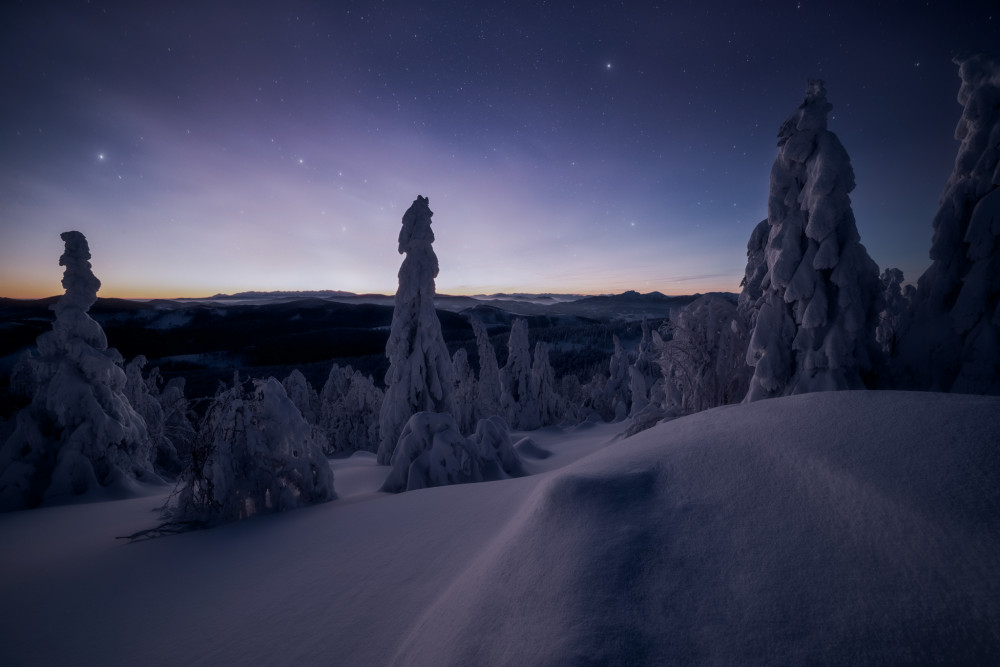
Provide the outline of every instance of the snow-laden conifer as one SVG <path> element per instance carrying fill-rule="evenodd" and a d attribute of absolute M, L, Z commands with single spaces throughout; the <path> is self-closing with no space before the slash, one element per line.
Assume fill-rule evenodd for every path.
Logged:
<path fill-rule="evenodd" d="M 610 398 L 615 421 L 621 421 L 627 417 L 629 408 L 629 371 L 630 365 L 628 356 L 617 335 L 613 335 L 614 351 L 609 361 L 609 377 L 605 389 Z"/>
<path fill-rule="evenodd" d="M 342 367 L 334 363 L 321 393 L 319 415 L 319 427 L 324 436 L 324 450 L 328 455 L 340 452 L 364 451 L 377 452 L 379 445 L 379 418 L 384 394 L 374 383 L 372 378 L 352 369 L 350 365 Z"/>
<path fill-rule="evenodd" d="M 432 212 L 427 198 L 419 196 L 403 216 L 398 248 L 399 254 L 405 254 L 398 276 L 399 281 L 389 339 L 385 348 L 390 365 L 385 378 L 386 390 L 380 413 L 380 444 L 378 452 L 378 463 L 388 465 L 404 426 L 413 414 L 425 411 L 455 415 L 456 409 L 453 394 L 453 370 L 434 305 L 435 279 L 439 271 L 438 260 L 432 248 L 434 236 L 431 226 Z"/>
<path fill-rule="evenodd" d="M 536 341 L 531 371 L 530 385 L 534 403 L 537 407 L 538 425 L 543 426 L 558 424 L 563 418 L 565 413 L 564 405 L 556 384 L 554 371 L 549 360 L 548 344 L 542 341 Z"/>
<path fill-rule="evenodd" d="M 871 369 L 878 351 L 873 337 L 880 308 L 878 269 L 861 243 L 848 196 L 854 185 L 854 176 L 847 153 L 836 136 L 827 129 L 827 115 L 831 108 L 822 81 L 810 81 L 803 104 L 782 124 L 778 137 L 779 152 L 772 169 L 768 213 L 768 237 L 764 252 L 767 269 L 760 282 L 762 292 L 746 359 L 755 368 L 746 400 L 807 392 L 864 387 L 862 375 Z"/>
<path fill-rule="evenodd" d="M 484 419 L 505 414 L 502 400 L 503 388 L 495 350 L 490 340 L 488 332 L 484 324 L 480 321 L 474 318 L 470 320 L 476 340 L 479 365 L 479 377 L 477 382 L 476 403 L 476 419 Z"/>
<path fill-rule="evenodd" d="M 1000 393 L 1000 61 L 982 54 L 956 59 L 962 82 L 957 100 L 964 107 L 954 135 L 961 142 L 951 176 L 946 184 L 933 225 L 934 231 L 930 255 L 932 264 L 919 279 L 914 325 L 902 342 L 899 364 L 909 383 L 919 388 L 970 393 Z"/>
<path fill-rule="evenodd" d="M 507 361 L 501 372 L 503 395 L 506 419 L 511 428 L 519 430 L 530 430 L 538 427 L 538 409 L 531 391 L 531 356 L 527 322 L 520 318 L 513 321 L 508 341 L 508 356 Z"/>
<path fill-rule="evenodd" d="M 290 374 L 281 382 L 289 398 L 297 407 L 305 420 L 309 423 L 314 425 L 318 424 L 319 400 L 319 395 L 302 373 L 297 369 L 293 369 Z"/>
<path fill-rule="evenodd" d="M 668 327 L 670 338 L 664 342 L 658 334 L 655 339 L 661 352 L 660 363 L 665 383 L 668 413 L 686 414 L 740 401 L 746 395 L 751 368 L 745 364 L 746 346 L 745 332 L 739 325 L 740 321 L 736 307 L 729 299 L 717 294 L 707 294 L 687 305 L 675 315 Z"/>
<path fill-rule="evenodd" d="M 104 330 L 88 315 L 101 284 L 91 270 L 89 245 L 82 232 L 72 231 L 61 234 L 66 249 L 59 262 L 65 269 L 62 281 L 65 293 L 52 308 L 56 316 L 52 330 L 39 336 L 36 349 L 22 362 L 32 370 L 20 373 L 30 385 L 31 403 L 17 414 L 15 428 L 0 451 L 0 510 L 30 508 L 45 502 L 60 502 L 91 491 L 128 493 L 135 480 L 158 480 L 153 470 L 154 445 L 150 442 L 143 419 L 133 408 L 124 393 L 127 380 L 120 353 L 108 346 Z"/>
<path fill-rule="evenodd" d="M 454 392 L 459 426 L 462 433 L 471 433 L 475 426 L 476 420 L 476 401 L 477 385 L 474 373 L 468 361 L 468 354 L 464 348 L 459 348 L 455 353 L 452 360 L 454 372 Z"/>

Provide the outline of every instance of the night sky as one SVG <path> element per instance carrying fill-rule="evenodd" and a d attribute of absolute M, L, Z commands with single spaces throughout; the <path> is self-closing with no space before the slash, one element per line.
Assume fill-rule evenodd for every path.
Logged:
<path fill-rule="evenodd" d="M 104 297 L 200 296 L 246 290 L 340 290 L 393 293 L 401 259 L 395 247 L 402 214 L 418 194 L 430 197 L 440 267 L 439 293 L 660 291 L 675 294 L 739 289 L 750 232 L 766 214 L 769 174 L 780 124 L 801 103 L 808 78 L 824 78 L 833 108 L 830 124 L 852 158 L 858 186 L 851 196 L 862 239 L 879 267 L 898 266 L 913 281 L 927 267 L 933 215 L 955 158 L 959 79 L 952 55 L 1000 46 L 1000 7 L 989 1 L 880 2 L 740 1 L 437 3 L 403 2 L 31 2 L 4 2 L 0 18 L 0 296 L 33 297 L 61 294 L 60 232 L 76 228 L 88 237 Z"/>

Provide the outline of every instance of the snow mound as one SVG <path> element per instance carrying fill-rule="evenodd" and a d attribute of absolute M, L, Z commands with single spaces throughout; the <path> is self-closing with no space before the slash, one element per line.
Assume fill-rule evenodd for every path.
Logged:
<path fill-rule="evenodd" d="M 525 436 L 514 445 L 514 449 L 521 457 L 537 459 L 541 460 L 546 459 L 551 456 L 551 452 L 541 447 L 529 436 Z"/>
<path fill-rule="evenodd" d="M 403 643 L 396 664 L 793 664 L 926 663 L 981 664 L 1000 660 L 1000 470 L 1000 400 L 967 396 L 847 392 L 807 395 L 709 411 L 656 427 L 544 478 L 497 538 L 428 610 Z"/>

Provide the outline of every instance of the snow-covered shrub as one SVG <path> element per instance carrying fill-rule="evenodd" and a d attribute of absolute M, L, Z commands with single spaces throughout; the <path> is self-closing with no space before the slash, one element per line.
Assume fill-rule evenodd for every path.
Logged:
<path fill-rule="evenodd" d="M 957 101 L 964 106 L 954 137 L 961 141 L 953 171 L 945 187 L 933 225 L 934 231 L 930 255 L 932 264 L 918 280 L 914 321 L 901 343 L 898 364 L 908 384 L 917 388 L 958 392 L 1000 394 L 1000 63 L 990 56 L 978 55 L 956 60 L 962 82 Z"/>
<path fill-rule="evenodd" d="M 127 381 L 120 353 L 108 346 L 104 330 L 87 313 L 97 298 L 100 282 L 91 271 L 89 246 L 83 234 L 74 230 L 60 235 L 66 246 L 59 264 L 65 267 L 62 284 L 66 291 L 53 307 L 56 317 L 51 331 L 38 336 L 37 349 L 22 360 L 21 382 L 31 394 L 31 403 L 16 414 L 15 428 L 0 450 L 0 510 L 30 508 L 45 502 L 60 502 L 88 492 L 129 493 L 135 480 L 160 481 L 153 469 L 154 447 L 150 441 L 142 418 L 133 408 L 124 393 Z"/>
<path fill-rule="evenodd" d="M 287 510 L 335 499 L 332 472 L 313 429 L 304 419 L 277 379 L 255 380 L 249 393 L 237 377 L 234 386 L 219 393 L 209 407 L 202 422 L 190 465 L 181 476 L 181 487 L 164 511 L 164 518 L 171 524 L 207 525 L 244 519 L 257 514 Z"/>
<path fill-rule="evenodd" d="M 379 446 L 379 416 L 384 394 L 374 383 L 372 378 L 352 369 L 350 365 L 342 368 L 334 363 L 322 391 L 319 412 L 319 429 L 324 437 L 324 450 L 328 455 L 339 452 L 364 451 L 376 452 Z"/>
<path fill-rule="evenodd" d="M 388 492 L 399 492 L 439 486 L 495 480 L 524 474 L 520 460 L 513 448 L 504 422 L 498 417 L 480 421 L 473 439 L 462 435 L 453 416 L 446 413 L 421 412 L 413 415 L 404 428 L 392 457 L 391 469 L 381 489 Z"/>
<path fill-rule="evenodd" d="M 471 439 L 475 444 L 480 459 L 483 463 L 483 476 L 485 480 L 490 480 L 522 476 L 526 474 L 524 470 L 522 461 L 513 445 L 508 426 L 500 416 L 495 416 L 480 420 Z"/>
<path fill-rule="evenodd" d="M 426 411 L 455 415 L 456 409 L 453 394 L 453 370 L 434 305 L 435 279 L 439 270 L 438 260 L 432 248 L 434 236 L 431 226 L 432 212 L 427 198 L 419 196 L 403 216 L 398 251 L 406 255 L 398 274 L 399 285 L 395 297 L 393 317 L 385 354 L 391 363 L 385 378 L 386 390 L 380 413 L 380 443 L 378 451 L 378 463 L 388 465 L 404 426 L 415 413 Z"/>
<path fill-rule="evenodd" d="M 822 81 L 810 81 L 803 104 L 780 126 L 778 155 L 772 168 L 768 213 L 769 232 L 765 248 L 766 274 L 761 277 L 756 319 L 747 353 L 747 363 L 755 367 L 746 400 L 753 400 L 796 393 L 865 387 L 862 376 L 872 370 L 879 353 L 874 337 L 880 305 L 878 269 L 861 243 L 848 196 L 855 186 L 854 176 L 847 153 L 836 136 L 826 128 L 830 108 Z M 749 288 L 758 271 L 747 271 L 754 274 L 744 289 Z M 754 237 L 763 233 L 758 225 Z"/>

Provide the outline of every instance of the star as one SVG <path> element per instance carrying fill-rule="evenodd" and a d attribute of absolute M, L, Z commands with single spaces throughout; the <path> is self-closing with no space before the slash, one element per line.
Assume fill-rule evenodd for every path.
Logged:
<path fill-rule="evenodd" d="M 607 62 L 604 67 L 608 70 L 612 69 L 612 64 L 611 62 Z"/>
<path fill-rule="evenodd" d="M 104 153 L 99 153 L 98 155 L 98 159 L 101 161 L 102 161 L 106 158 L 105 157 Z"/>

